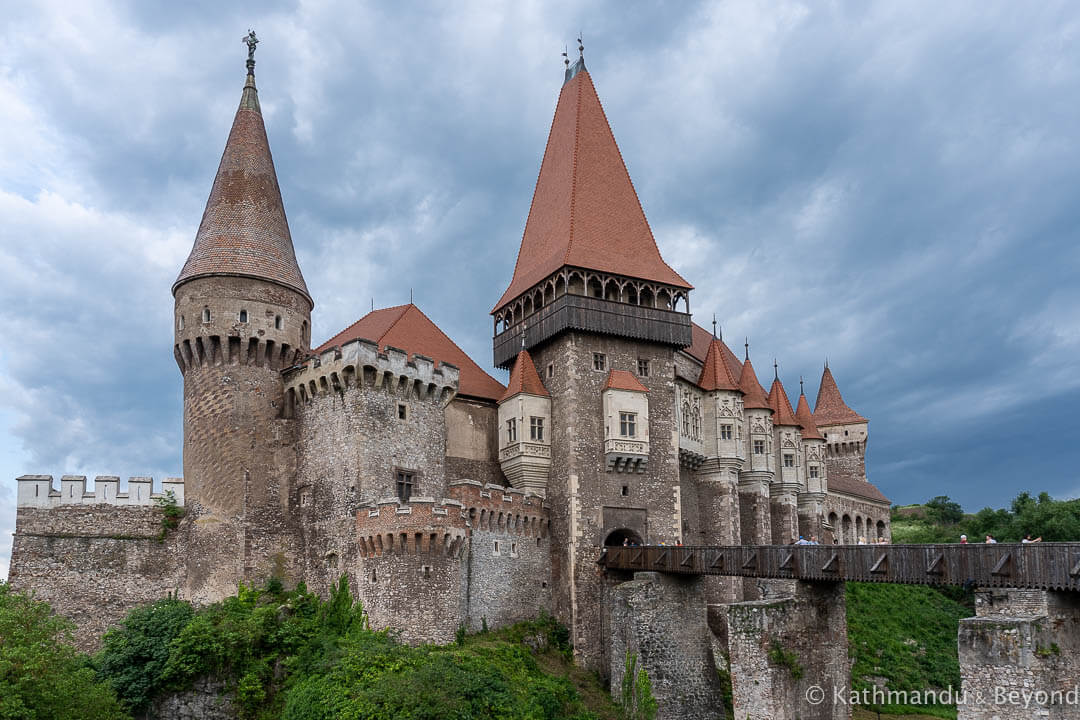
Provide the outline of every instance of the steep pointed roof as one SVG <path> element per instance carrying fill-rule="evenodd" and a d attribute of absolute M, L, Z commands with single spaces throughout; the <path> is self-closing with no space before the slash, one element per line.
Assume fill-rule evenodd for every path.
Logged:
<path fill-rule="evenodd" d="M 693 287 L 663 261 L 588 71 L 580 59 L 562 88 L 549 135 L 511 283 L 493 309 L 493 313 L 562 266 L 574 266 L 663 283 L 687 289 Z"/>
<path fill-rule="evenodd" d="M 806 398 L 805 393 L 801 393 L 798 402 L 795 415 L 796 420 L 802 429 L 801 435 L 803 440 L 825 440 L 818 429 Z"/>
<path fill-rule="evenodd" d="M 743 363 L 739 381 L 739 386 L 744 394 L 744 409 L 772 409 L 764 390 L 758 380 L 748 354 Z"/>
<path fill-rule="evenodd" d="M 294 290 L 311 299 L 296 259 L 258 99 L 253 70 L 254 60 L 249 60 L 249 70 L 241 99 L 202 218 L 191 253 L 173 286 L 173 293 L 182 282 L 201 277 L 225 275 L 251 277 L 273 282 Z"/>
<path fill-rule="evenodd" d="M 704 364 L 710 347 L 714 339 L 712 333 L 701 326 L 692 322 L 691 326 L 692 334 L 692 344 L 682 350 L 699 362 Z M 742 363 L 724 341 L 720 339 L 720 345 L 729 371 L 734 378 L 741 377 Z"/>
<path fill-rule="evenodd" d="M 485 399 L 496 400 L 503 396 L 505 389 L 499 382 L 484 371 L 416 306 L 410 304 L 375 310 L 369 313 L 313 350 L 314 355 L 356 339 L 364 338 L 378 343 L 380 350 L 390 346 L 404 350 L 410 355 L 419 354 L 432 358 L 436 363 L 448 362 L 460 369 L 459 394 Z"/>
<path fill-rule="evenodd" d="M 550 398 L 550 394 L 544 385 L 527 350 L 522 347 L 511 370 L 508 385 L 505 392 L 499 399 L 500 403 L 520 393 L 525 393 Z"/>
<path fill-rule="evenodd" d="M 773 425 L 794 426 L 799 425 L 781 381 L 776 376 L 772 385 L 767 399 L 774 413 L 773 420 Z"/>
<path fill-rule="evenodd" d="M 867 419 L 858 414 L 845 403 L 830 369 L 826 366 L 823 373 L 814 409 L 814 418 L 818 427 L 855 423 L 867 422 Z"/>
<path fill-rule="evenodd" d="M 735 379 L 727 362 L 724 351 L 726 347 L 721 340 L 714 337 L 710 343 L 697 385 L 706 391 L 717 390 L 727 390 L 736 391 L 740 390 L 738 381 Z"/>
<path fill-rule="evenodd" d="M 615 389 L 642 392 L 648 392 L 648 390 L 638 379 L 633 373 L 625 370 L 616 370 L 612 369 L 609 373 L 604 389 Z"/>

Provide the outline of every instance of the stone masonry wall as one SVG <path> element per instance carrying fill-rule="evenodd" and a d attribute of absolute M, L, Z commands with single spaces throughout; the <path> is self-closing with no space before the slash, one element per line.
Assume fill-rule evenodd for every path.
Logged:
<path fill-rule="evenodd" d="M 793 597 L 737 603 L 728 606 L 728 643 L 733 689 L 734 716 L 740 720 L 845 720 L 850 717 L 850 705 L 834 701 L 833 689 L 838 688 L 845 694 L 850 687 L 850 667 L 848 657 L 844 584 L 796 582 Z M 815 705 L 811 700 L 818 697 L 822 701 Z"/>
<path fill-rule="evenodd" d="M 619 700 L 627 654 L 637 656 L 639 666 L 646 669 L 658 707 L 657 719 L 692 720 L 723 717 L 722 697 L 707 626 L 704 589 L 701 579 L 642 572 L 634 574 L 634 579 L 614 588 L 610 624 L 611 630 L 610 678 L 613 697 Z"/>
<path fill-rule="evenodd" d="M 494 403 L 457 396 L 446 408 L 446 476 L 448 480 L 470 479 L 485 484 L 507 485 L 507 481 L 498 462 L 498 442 L 497 438 L 498 408 Z"/>
<path fill-rule="evenodd" d="M 857 544 L 859 534 L 857 520 L 863 519 L 863 535 L 868 539 L 878 536 L 876 526 L 879 521 L 884 523 L 885 537 L 891 539 L 891 511 L 888 503 L 876 503 L 845 495 L 829 492 L 824 499 L 824 516 L 828 522 L 830 517 L 836 516 L 832 535 L 839 544 Z M 850 525 L 845 524 L 844 516 L 850 519 Z"/>
<path fill-rule="evenodd" d="M 96 649 L 104 630 L 119 622 L 130 609 L 159 599 L 182 588 L 184 571 L 180 561 L 186 556 L 183 539 L 191 525 L 187 518 L 159 543 L 162 513 L 154 506 L 67 505 L 48 509 L 22 507 L 17 510 L 15 535 L 8 580 L 15 590 L 33 593 L 36 598 L 48 602 L 56 612 L 76 622 L 76 645 L 87 652 Z"/>

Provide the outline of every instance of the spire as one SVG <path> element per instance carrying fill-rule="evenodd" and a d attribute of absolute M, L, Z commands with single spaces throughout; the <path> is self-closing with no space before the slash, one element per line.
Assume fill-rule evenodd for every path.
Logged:
<path fill-rule="evenodd" d="M 550 398 L 550 394 L 544 385 L 527 350 L 522 348 L 517 357 L 511 371 L 507 389 L 498 402 L 502 402 L 520 393 L 525 393 Z"/>
<path fill-rule="evenodd" d="M 792 408 L 790 402 L 782 384 L 778 377 L 778 369 L 776 375 L 768 396 L 768 402 L 774 413 L 773 420 L 773 424 L 777 426 L 799 426 Z M 774 360 L 774 367 L 777 365 Z"/>
<path fill-rule="evenodd" d="M 744 409 L 771 409 L 771 406 L 757 378 L 748 354 L 748 341 L 746 347 L 746 354 L 739 380 L 739 388 L 744 394 Z"/>
<path fill-rule="evenodd" d="M 212 276 L 244 276 L 269 281 L 299 292 L 311 303 L 311 298 L 297 263 L 259 103 L 254 75 L 254 49 L 258 41 L 252 31 L 243 40 L 248 45 L 247 74 L 243 92 L 190 255 L 173 287 L 173 293 L 182 283 L 196 278 Z"/>
<path fill-rule="evenodd" d="M 569 70 L 558 101 L 511 283 L 494 308 L 493 313 L 563 266 L 585 268 L 690 289 L 691 285 L 663 261 L 582 56 Z"/>
<path fill-rule="evenodd" d="M 724 356 L 722 341 L 714 336 L 707 353 L 697 384 L 706 391 L 719 390 L 740 391 L 739 384 L 732 375 Z"/>
<path fill-rule="evenodd" d="M 795 418 L 798 424 L 802 429 L 801 435 L 803 440 L 825 440 L 818 429 L 811 412 L 804 392 L 801 392 L 796 409 Z"/>
<path fill-rule="evenodd" d="M 815 405 L 814 416 L 816 424 L 820 427 L 825 426 L 867 422 L 867 420 L 849 407 L 843 399 L 830 369 L 826 366 L 824 370 Z"/>

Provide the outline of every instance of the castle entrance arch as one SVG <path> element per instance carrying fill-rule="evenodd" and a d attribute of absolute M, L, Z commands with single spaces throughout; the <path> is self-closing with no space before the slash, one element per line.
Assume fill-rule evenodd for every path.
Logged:
<path fill-rule="evenodd" d="M 642 539 L 635 531 L 625 528 L 618 528 L 609 533 L 605 539 L 603 544 L 608 547 L 613 546 L 621 546 L 628 542 L 631 545 L 643 545 Z"/>

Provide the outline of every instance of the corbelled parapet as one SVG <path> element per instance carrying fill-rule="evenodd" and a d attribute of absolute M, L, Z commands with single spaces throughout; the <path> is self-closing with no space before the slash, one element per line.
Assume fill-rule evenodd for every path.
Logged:
<path fill-rule="evenodd" d="M 437 367 L 431 358 L 416 353 L 411 357 L 403 350 L 389 346 L 382 353 L 375 342 L 365 339 L 357 339 L 308 358 L 305 362 L 285 370 L 285 384 L 289 402 L 310 402 L 318 396 L 362 387 L 395 393 L 403 397 L 436 401 L 445 407 L 455 396 L 459 387 L 460 371 L 456 366 L 443 362 Z"/>
<path fill-rule="evenodd" d="M 17 478 L 17 507 L 38 508 L 46 509 L 66 505 L 97 505 L 102 504 L 128 506 L 135 505 L 147 506 L 166 499 L 170 492 L 177 505 L 184 506 L 184 480 L 180 478 L 167 478 L 162 481 L 162 493 L 153 493 L 153 479 L 149 477 L 129 477 L 127 492 L 120 492 L 120 478 L 116 476 L 96 476 L 92 493 L 86 490 L 86 476 L 76 475 L 62 475 L 59 489 L 53 488 L 53 475 L 25 475 Z"/>

